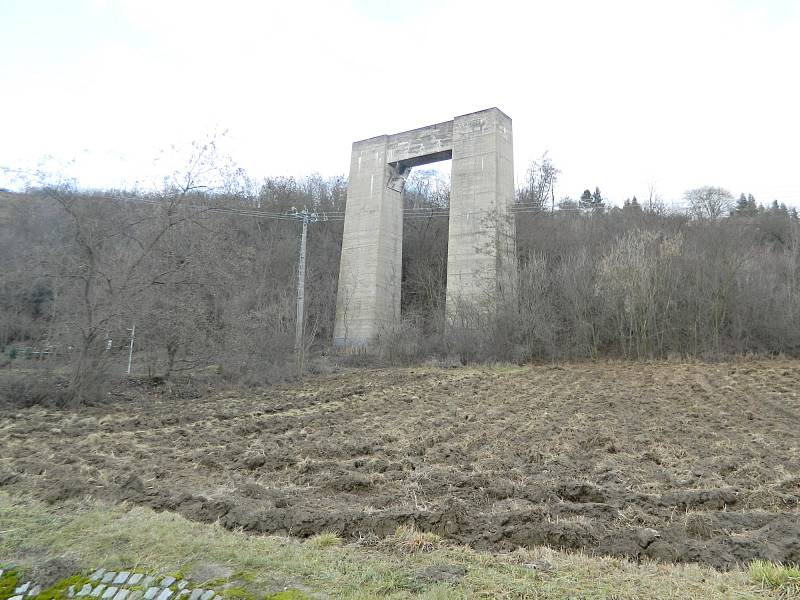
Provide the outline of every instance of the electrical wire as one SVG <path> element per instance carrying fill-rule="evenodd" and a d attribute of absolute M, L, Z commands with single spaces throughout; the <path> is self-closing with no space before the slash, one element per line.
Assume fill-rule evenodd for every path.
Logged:
<path fill-rule="evenodd" d="M 262 210 L 257 208 L 248 208 L 217 206 L 207 206 L 191 204 L 170 204 L 160 200 L 154 200 L 138 197 L 128 197 L 122 199 L 129 201 L 182 209 L 194 210 L 204 212 L 244 216 L 256 218 L 298 222 L 304 218 L 304 214 L 296 212 L 279 212 Z M 450 213 L 449 208 L 439 207 L 431 208 L 421 207 L 403 208 L 402 215 L 404 220 L 416 220 L 449 217 Z M 531 202 L 514 203 L 508 210 L 513 214 L 527 215 L 546 214 L 554 212 L 537 203 Z M 345 211 L 315 211 L 310 214 L 310 222 L 343 222 L 346 215 Z M 584 208 L 578 207 L 560 208 L 555 212 L 567 213 L 572 212 L 584 212 Z"/>

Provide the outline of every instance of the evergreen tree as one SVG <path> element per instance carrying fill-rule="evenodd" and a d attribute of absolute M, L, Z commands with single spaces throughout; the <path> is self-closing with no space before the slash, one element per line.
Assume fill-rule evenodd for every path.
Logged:
<path fill-rule="evenodd" d="M 771 204 L 768 210 L 768 214 L 775 215 L 784 216 L 788 217 L 791 213 L 785 203 L 780 203 L 776 198 Z"/>
<path fill-rule="evenodd" d="M 623 208 L 623 210 L 627 212 L 636 211 L 641 211 L 641 206 L 638 201 L 635 195 L 630 199 L 626 199 Z"/>
<path fill-rule="evenodd" d="M 581 195 L 579 199 L 579 204 L 580 208 L 588 210 L 591 209 L 592 199 L 592 194 L 589 189 L 585 189 Z"/>
<path fill-rule="evenodd" d="M 747 214 L 749 205 L 748 200 L 744 193 L 741 193 L 734 209 L 731 213 L 739 216 L 743 216 Z"/>
<path fill-rule="evenodd" d="M 584 190 L 579 200 L 579 204 L 582 209 L 597 212 L 602 212 L 604 208 L 604 200 L 598 187 L 596 187 L 594 194 L 588 189 Z"/>
<path fill-rule="evenodd" d="M 736 216 L 756 216 L 758 213 L 758 208 L 755 199 L 752 194 L 746 194 L 742 193 L 737 201 L 735 208 L 731 211 L 732 217 L 735 213 Z"/>

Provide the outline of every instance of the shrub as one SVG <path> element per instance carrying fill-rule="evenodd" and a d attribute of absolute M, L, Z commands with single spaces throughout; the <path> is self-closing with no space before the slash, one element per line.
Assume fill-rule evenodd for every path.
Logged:
<path fill-rule="evenodd" d="M 42 406 L 60 408 L 67 406 L 69 402 L 68 382 L 63 378 L 43 370 L 28 374 L 9 374 L 0 380 L 0 405 L 10 408 L 26 408 L 37 405 Z"/>

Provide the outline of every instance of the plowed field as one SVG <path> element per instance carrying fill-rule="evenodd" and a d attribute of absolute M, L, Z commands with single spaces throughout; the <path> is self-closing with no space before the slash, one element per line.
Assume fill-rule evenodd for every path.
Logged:
<path fill-rule="evenodd" d="M 198 399 L 178 400 L 134 392 L 105 406 L 71 411 L 28 409 L 0 414 L 0 486 L 13 493 L 29 493 L 53 503 L 75 496 L 99 497 L 176 511 L 190 518 L 259 533 L 278 533 L 304 536 L 335 530 L 347 538 L 385 536 L 405 522 L 473 547 L 503 551 L 539 545 L 676 562 L 696 561 L 723 568 L 755 558 L 800 563 L 800 361 L 776 360 L 720 363 L 608 363 L 502 368 L 356 370 L 263 390 L 209 395 Z"/>

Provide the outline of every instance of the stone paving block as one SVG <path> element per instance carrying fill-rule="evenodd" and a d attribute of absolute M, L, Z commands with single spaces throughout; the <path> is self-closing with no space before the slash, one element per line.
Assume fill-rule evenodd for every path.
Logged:
<path fill-rule="evenodd" d="M 75 586 L 70 586 L 67 590 L 67 594 L 69 598 L 70 598 L 74 597 L 76 589 L 75 590 Z"/>
<path fill-rule="evenodd" d="M 173 591 L 167 588 L 162 590 L 160 594 L 158 595 L 157 600 L 167 600 L 172 596 L 173 592 Z"/>
<path fill-rule="evenodd" d="M 37 584 L 32 588 L 28 592 L 27 596 L 29 597 L 38 595 L 42 590 L 42 586 Z"/>
<path fill-rule="evenodd" d="M 115 585 L 119 585 L 124 584 L 130 575 L 130 572 L 122 571 L 124 572 L 119 572 L 117 576 L 113 581 L 112 583 Z"/>
<path fill-rule="evenodd" d="M 215 594 L 213 590 L 207 590 L 206 592 L 202 594 L 200 600 L 211 600 L 214 596 Z"/>
<path fill-rule="evenodd" d="M 15 595 L 8 599 L 11 600 L 22 600 L 23 598 L 23 596 L 21 595 Z"/>
<path fill-rule="evenodd" d="M 191 593 L 189 597 L 189 600 L 199 600 L 201 595 L 204 593 L 204 589 L 196 589 L 191 592 Z"/>
<path fill-rule="evenodd" d="M 159 591 L 159 587 L 149 587 L 144 595 L 144 599 L 147 600 L 153 600 L 156 596 Z"/>
<path fill-rule="evenodd" d="M 188 586 L 188 581 L 184 580 L 180 580 L 176 585 L 176 586 L 178 590 L 182 590 Z"/>
<path fill-rule="evenodd" d="M 162 579 L 160 586 L 163 588 L 170 586 L 177 580 L 173 577 L 171 576 L 167 576 Z"/>
<path fill-rule="evenodd" d="M 128 581 L 128 586 L 136 585 L 141 581 L 144 576 L 142 573 L 133 573 L 130 577 Z"/>
<path fill-rule="evenodd" d="M 103 576 L 102 581 L 104 583 L 111 583 L 114 578 L 116 577 L 117 573 L 115 572 L 108 572 Z"/>
<path fill-rule="evenodd" d="M 2 569 L 0 569 L 0 577 L 2 577 L 2 575 L 4 572 L 4 570 Z"/>
<path fill-rule="evenodd" d="M 24 594 L 29 589 L 31 582 L 29 581 L 19 586 L 14 590 L 14 594 Z"/>
<path fill-rule="evenodd" d="M 190 594 L 190 590 L 186 589 L 179 591 L 178 596 L 177 594 L 176 598 L 184 598 Z"/>
<path fill-rule="evenodd" d="M 84 584 L 81 588 L 76 594 L 78 597 L 85 596 L 89 595 L 92 591 L 92 585 L 90 584 Z"/>
<path fill-rule="evenodd" d="M 112 586 L 107 588 L 101 597 L 102 600 L 108 600 L 114 596 L 118 590 L 118 588 Z"/>
<path fill-rule="evenodd" d="M 124 589 L 120 589 L 116 595 L 115 595 L 113 600 L 125 600 L 129 594 L 129 590 Z"/>
<path fill-rule="evenodd" d="M 155 577 L 147 575 L 144 579 L 141 584 L 145 589 L 151 587 L 155 581 Z"/>
<path fill-rule="evenodd" d="M 93 597 L 99 597 L 106 587 L 107 587 L 106 584 L 102 584 L 97 585 L 90 595 Z"/>
<path fill-rule="evenodd" d="M 217 595 L 214 598 L 214 600 L 222 600 L 221 596 Z"/>
<path fill-rule="evenodd" d="M 90 577 L 90 581 L 98 581 L 105 573 L 105 569 L 101 568 L 98 568 Z"/>
<path fill-rule="evenodd" d="M 143 592 L 139 590 L 135 590 L 130 593 L 128 600 L 141 600 L 143 596 Z"/>

